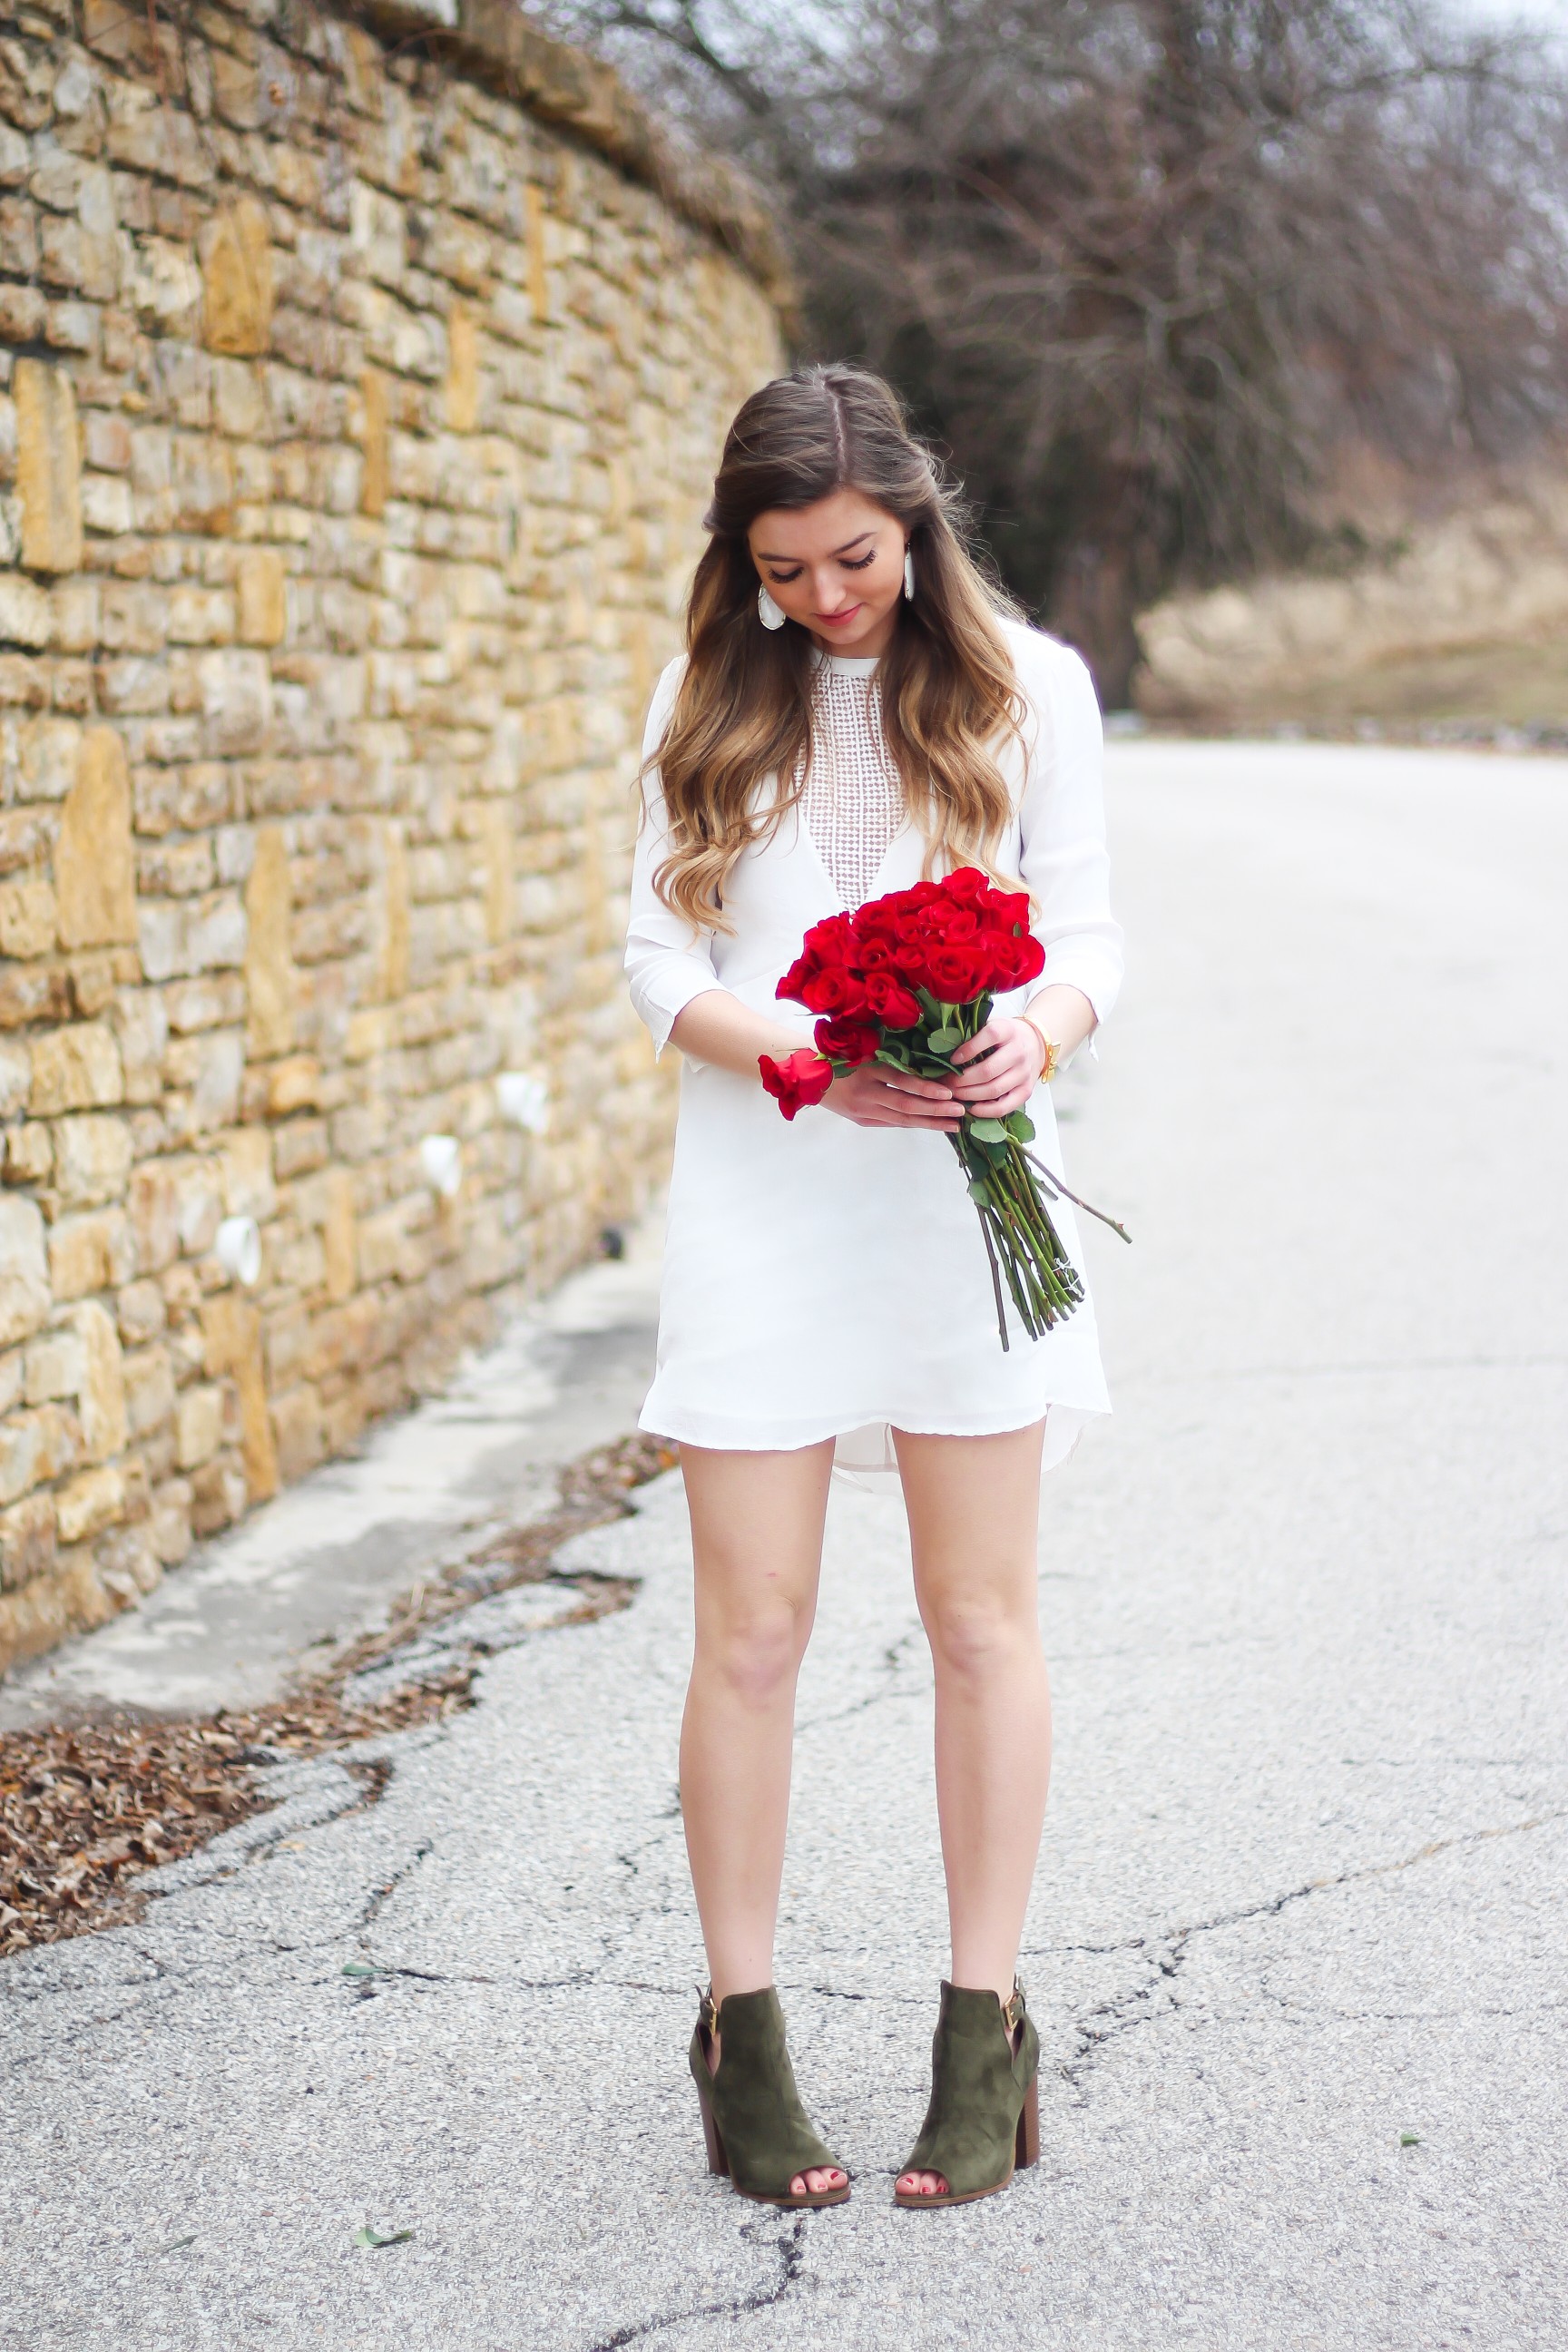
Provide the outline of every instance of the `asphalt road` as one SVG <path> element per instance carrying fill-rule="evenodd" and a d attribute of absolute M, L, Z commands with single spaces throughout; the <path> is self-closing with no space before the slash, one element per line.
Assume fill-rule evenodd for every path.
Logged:
<path fill-rule="evenodd" d="M 1004 2198 L 942 2215 L 896 2213 L 890 2184 L 919 2124 L 943 1944 L 929 1754 L 930 1685 L 896 1507 L 850 1496 L 835 1507 L 824 1608 L 801 1698 L 801 1766 L 778 1966 L 805 2090 L 857 2179 L 851 2205 L 802 2221 L 745 2205 L 706 2177 L 684 2053 L 701 1964 L 675 1817 L 674 1749 L 689 1601 L 679 1484 L 661 1481 L 637 1518 L 581 1539 L 573 1559 L 642 1580 L 628 1609 L 584 1626 L 498 1615 L 479 1706 L 447 1727 L 387 1743 L 385 1795 L 335 1761 L 299 1769 L 286 1803 L 178 1868 L 139 1925 L 5 1964 L 0 2344 L 17 2352 L 332 2347 L 334 2352 L 726 2352 L 986 2347 L 988 2351 L 1557 2352 L 1568 2336 L 1563 2274 L 1568 1708 L 1563 1015 L 1568 1006 L 1568 763 L 1426 752 L 1134 744 L 1113 752 L 1113 815 L 1131 977 L 1099 1068 L 1066 1085 L 1069 1168 L 1137 1236 L 1092 1258 L 1118 1413 L 1048 1485 L 1040 1586 L 1059 1706 L 1058 1768 L 1023 1968 L 1044 2042 L 1041 2166 Z"/>

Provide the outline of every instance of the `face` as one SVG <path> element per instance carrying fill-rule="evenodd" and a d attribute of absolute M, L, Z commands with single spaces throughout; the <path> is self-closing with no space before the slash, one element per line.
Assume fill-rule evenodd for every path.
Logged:
<path fill-rule="evenodd" d="M 747 539 L 760 578 L 786 616 L 810 632 L 824 650 L 862 657 L 879 656 L 893 636 L 903 593 L 906 533 L 897 519 L 857 490 L 841 489 L 805 509 L 767 510 L 755 519 Z"/>

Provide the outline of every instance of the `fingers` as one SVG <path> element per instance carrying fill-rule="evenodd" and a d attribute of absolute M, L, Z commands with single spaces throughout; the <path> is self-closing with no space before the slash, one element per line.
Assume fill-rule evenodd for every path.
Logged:
<path fill-rule="evenodd" d="M 994 1019 L 986 1024 L 973 1037 L 956 1049 L 951 1056 L 955 1066 L 962 1066 L 994 1050 L 1004 1043 L 1004 1033 L 1001 1025 Z"/>

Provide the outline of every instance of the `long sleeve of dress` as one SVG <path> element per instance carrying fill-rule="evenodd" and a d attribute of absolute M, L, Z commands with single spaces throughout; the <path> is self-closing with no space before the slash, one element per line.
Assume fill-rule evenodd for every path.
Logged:
<path fill-rule="evenodd" d="M 1027 742 L 1027 770 L 1020 805 L 1021 875 L 1037 902 L 1035 930 L 1047 952 L 1039 987 L 1068 983 L 1082 992 L 1102 1023 L 1113 1005 L 1123 972 L 1122 929 L 1111 916 L 1101 775 L 1103 729 L 1092 683 L 1084 662 L 1068 648 L 1021 630 L 1012 635 L 1020 677 L 1034 709 Z"/>
<path fill-rule="evenodd" d="M 657 1051 L 662 1052 L 679 1015 L 696 996 L 721 986 L 713 966 L 707 937 L 663 903 L 654 888 L 654 877 L 668 853 L 663 795 L 656 768 L 646 768 L 644 776 L 641 815 L 634 859 L 627 940 L 625 962 L 634 1009 L 650 1032 Z M 644 735 L 643 756 L 646 762 L 660 742 L 685 663 L 682 656 L 667 667 L 656 687 Z"/>

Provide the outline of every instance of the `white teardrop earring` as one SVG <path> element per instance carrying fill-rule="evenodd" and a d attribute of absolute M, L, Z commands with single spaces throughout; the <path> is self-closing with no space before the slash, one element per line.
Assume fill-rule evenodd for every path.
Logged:
<path fill-rule="evenodd" d="M 915 593 L 915 583 L 912 555 L 910 546 L 907 542 L 904 562 L 904 596 L 906 600 L 912 601 Z"/>
<path fill-rule="evenodd" d="M 759 616 L 763 626 L 769 631 L 776 631 L 784 625 L 786 615 L 773 598 L 764 582 L 759 584 L 757 602 Z"/>

